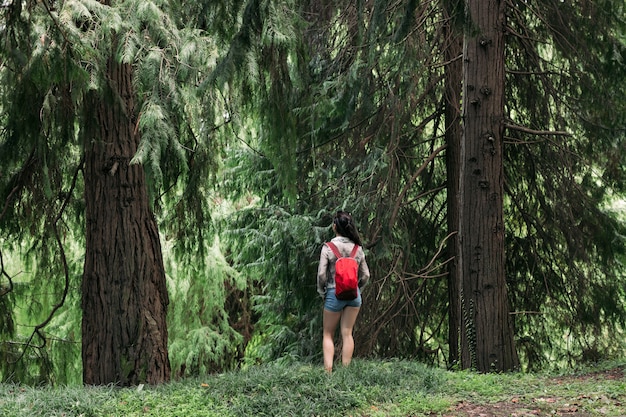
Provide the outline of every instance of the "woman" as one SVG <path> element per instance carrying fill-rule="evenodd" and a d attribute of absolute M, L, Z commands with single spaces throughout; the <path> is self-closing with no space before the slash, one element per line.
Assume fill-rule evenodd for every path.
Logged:
<path fill-rule="evenodd" d="M 342 363 L 345 367 L 350 364 L 354 352 L 353 328 L 362 303 L 361 288 L 366 285 L 370 277 L 369 269 L 365 257 L 360 237 L 350 214 L 344 211 L 338 211 L 333 220 L 332 228 L 336 236 L 331 240 L 343 256 L 349 256 L 355 244 L 360 246 L 355 256 L 359 265 L 358 272 L 358 283 L 359 288 L 357 298 L 353 300 L 338 300 L 335 294 L 335 285 L 334 278 L 336 257 L 328 246 L 324 245 L 321 251 L 317 277 L 317 290 L 324 299 L 323 324 L 323 347 L 324 367 L 327 372 L 332 372 L 334 356 L 334 334 L 338 325 L 340 324 L 342 342 Z"/>

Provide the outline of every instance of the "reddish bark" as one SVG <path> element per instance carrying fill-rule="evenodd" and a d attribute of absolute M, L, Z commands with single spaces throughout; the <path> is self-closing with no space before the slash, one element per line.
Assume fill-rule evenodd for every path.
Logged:
<path fill-rule="evenodd" d="M 461 335 L 461 363 L 464 368 L 471 367 L 483 372 L 517 369 L 519 362 L 515 347 L 508 302 L 505 274 L 503 203 L 503 143 L 504 87 L 505 67 L 504 58 L 505 0 L 468 0 L 466 4 L 468 16 L 463 53 L 463 136 L 460 149 L 461 170 L 460 175 L 460 231 L 459 235 L 460 253 L 458 264 L 462 274 L 462 281 L 460 297 L 462 306 Z"/>
<path fill-rule="evenodd" d="M 131 66 L 110 62 L 108 69 L 108 86 L 106 94 L 89 96 L 86 105 L 85 181 L 86 227 L 86 248 L 82 289 L 82 342 L 83 380 L 85 384 L 109 384 L 132 385 L 145 382 L 155 384 L 170 380 L 170 366 L 168 357 L 166 317 L 168 301 L 164 268 L 157 224 L 150 208 L 143 165 L 129 163 L 137 149 L 140 139 L 136 129 Z"/>

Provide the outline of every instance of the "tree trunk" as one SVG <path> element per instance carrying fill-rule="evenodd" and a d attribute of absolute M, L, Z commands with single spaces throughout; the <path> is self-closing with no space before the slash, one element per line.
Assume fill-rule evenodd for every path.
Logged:
<path fill-rule="evenodd" d="M 449 232 L 459 232 L 459 184 L 461 129 L 461 94 L 463 67 L 461 56 L 463 47 L 462 29 L 459 25 L 462 20 L 463 6 L 463 0 L 445 0 L 443 6 L 443 10 L 445 18 L 444 31 L 445 40 L 444 59 L 447 64 L 445 68 L 445 126 L 447 178 L 447 226 Z M 448 264 L 448 286 L 449 304 L 448 308 L 449 324 L 449 354 L 448 363 L 452 365 L 459 362 L 459 337 L 461 318 L 459 291 L 461 283 L 461 272 L 458 266 L 456 255 L 459 249 L 458 234 L 449 239 L 447 249 L 449 255 L 453 259 Z"/>
<path fill-rule="evenodd" d="M 462 273 L 461 300 L 462 321 L 461 326 L 461 362 L 463 368 L 474 368 L 482 372 L 509 370 L 517 368 L 519 363 L 515 345 L 508 305 L 505 272 L 503 205 L 503 151 L 504 78 L 505 74 L 504 56 L 505 0 L 468 0 L 466 4 L 467 22 L 464 45 L 463 122 L 463 136 L 461 144 L 460 201 L 459 267 Z"/>
<path fill-rule="evenodd" d="M 149 205 L 146 180 L 142 166 L 128 164 L 136 151 L 139 141 L 136 125 L 132 83 L 132 69 L 130 65 L 121 65 L 110 60 L 107 71 L 108 84 L 103 95 L 93 94 L 86 101 L 85 184 L 86 226 L 86 248 L 82 289 L 82 342 L 83 380 L 85 384 L 119 384 L 125 386 L 141 383 L 157 384 L 170 379 L 170 366 L 168 357 L 166 317 L 168 301 L 164 268 L 157 225 Z"/>

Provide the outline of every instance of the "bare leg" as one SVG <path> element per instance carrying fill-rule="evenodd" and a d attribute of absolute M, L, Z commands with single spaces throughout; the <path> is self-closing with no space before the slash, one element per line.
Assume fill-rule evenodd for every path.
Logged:
<path fill-rule="evenodd" d="M 342 316 L 342 312 L 334 312 L 324 309 L 323 314 L 323 349 L 324 367 L 327 372 L 332 372 L 334 357 L 334 334 L 338 324 Z"/>
<path fill-rule="evenodd" d="M 342 366 L 348 366 L 351 362 L 354 350 L 353 328 L 360 310 L 360 307 L 345 307 L 341 314 L 341 325 L 342 347 Z"/>

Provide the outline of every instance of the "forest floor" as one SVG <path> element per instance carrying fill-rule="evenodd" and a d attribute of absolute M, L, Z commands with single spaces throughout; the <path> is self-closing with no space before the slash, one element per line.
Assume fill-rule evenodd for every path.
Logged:
<path fill-rule="evenodd" d="M 588 393 L 584 392 L 572 392 L 572 396 L 566 395 L 553 395 L 539 396 L 535 395 L 523 396 L 515 396 L 506 401 L 500 401 L 489 404 L 478 404 L 463 401 L 459 403 L 446 413 L 442 417 L 505 417 L 556 416 L 579 417 L 588 417 L 608 414 L 608 409 L 626 407 L 624 394 L 619 397 L 599 392 Z M 567 386 L 575 384 L 587 387 L 595 382 L 599 384 L 609 381 L 624 380 L 625 366 L 615 368 L 573 376 L 557 377 L 550 378 L 549 382 L 557 386 Z M 594 412 L 583 411 L 591 403 L 595 403 Z M 606 409 L 607 413 L 602 412 Z"/>
<path fill-rule="evenodd" d="M 407 360 L 372 360 L 355 360 L 350 367 L 339 367 L 329 376 L 319 364 L 296 362 L 277 362 L 253 366 L 221 374 L 208 374 L 185 378 L 156 386 L 142 386 L 121 388 L 112 386 L 86 387 L 81 385 L 63 386 L 44 385 L 30 386 L 13 383 L 0 383 L 0 416 L 23 417 L 222 417 L 276 416 L 315 417 L 411 417 L 423 416 L 438 417 L 597 417 L 626 417 L 626 360 L 600 363 L 574 369 L 556 369 L 535 374 L 521 372 L 484 374 L 468 371 L 450 371 Z"/>

